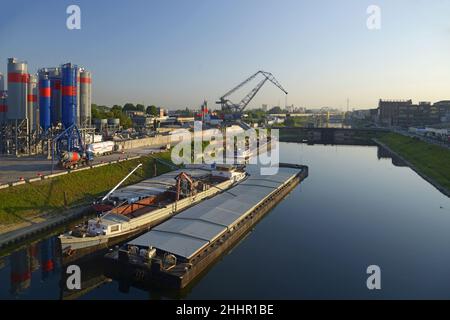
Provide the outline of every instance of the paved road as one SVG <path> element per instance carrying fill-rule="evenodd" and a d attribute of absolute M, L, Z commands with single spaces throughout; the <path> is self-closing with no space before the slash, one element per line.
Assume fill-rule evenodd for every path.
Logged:
<path fill-rule="evenodd" d="M 52 173 L 52 162 L 43 156 L 20 157 L 20 158 L 0 156 L 0 184 L 6 184 L 6 183 L 18 181 L 21 177 L 25 179 L 38 177 L 38 174 L 46 175 Z M 127 150 L 124 154 L 118 153 L 106 156 L 96 157 L 93 163 L 97 163 L 117 160 L 121 158 L 130 157 L 149 154 L 149 153 L 159 151 L 161 146 L 144 147 Z M 55 162 L 53 173 L 61 172 L 65 170 L 59 169 Z"/>

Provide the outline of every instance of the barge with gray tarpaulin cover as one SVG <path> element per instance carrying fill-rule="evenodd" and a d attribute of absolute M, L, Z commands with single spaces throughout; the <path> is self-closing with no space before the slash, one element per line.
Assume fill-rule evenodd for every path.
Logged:
<path fill-rule="evenodd" d="M 119 248 L 105 255 L 108 262 L 107 272 L 108 276 L 139 287 L 150 285 L 156 285 L 169 288 L 181 289 L 187 286 L 218 259 L 223 254 L 233 247 L 259 220 L 285 197 L 303 180 L 308 176 L 308 167 L 299 165 L 281 164 L 277 174 L 267 176 L 259 174 L 259 170 L 249 170 L 250 175 L 247 179 L 236 186 L 210 199 L 204 201 L 171 218 L 153 229 Z"/>
<path fill-rule="evenodd" d="M 107 196 L 108 203 L 112 202 L 113 206 L 105 213 L 96 218 L 92 218 L 70 231 L 59 236 L 64 265 L 87 255 L 104 250 L 119 243 L 121 243 L 147 231 L 152 227 L 164 221 L 187 208 L 216 195 L 239 183 L 247 177 L 243 168 L 221 165 L 203 166 L 181 169 L 166 173 L 117 190 L 111 191 Z"/>

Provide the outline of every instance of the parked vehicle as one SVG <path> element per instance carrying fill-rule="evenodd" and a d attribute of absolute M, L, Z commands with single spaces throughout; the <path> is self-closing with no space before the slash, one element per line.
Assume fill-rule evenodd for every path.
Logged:
<path fill-rule="evenodd" d="M 101 155 L 105 155 L 112 154 L 115 150 L 115 143 L 112 141 L 107 141 L 103 142 L 99 142 L 90 144 L 87 147 L 87 151 L 92 153 L 92 154 L 96 156 Z"/>
<path fill-rule="evenodd" d="M 59 165 L 63 168 L 66 169 L 75 169 L 81 166 L 87 165 L 91 164 L 90 163 L 93 159 L 93 155 L 90 151 L 84 152 L 66 152 L 68 151 L 61 153 Z"/>

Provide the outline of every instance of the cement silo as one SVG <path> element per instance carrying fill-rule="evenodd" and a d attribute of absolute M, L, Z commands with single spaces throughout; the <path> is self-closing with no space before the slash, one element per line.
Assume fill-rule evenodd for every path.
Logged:
<path fill-rule="evenodd" d="M 41 127 L 44 132 L 51 128 L 50 108 L 51 102 L 51 90 L 50 81 L 47 74 L 41 72 L 39 82 L 39 102 L 40 124 Z"/>
<path fill-rule="evenodd" d="M 76 117 L 76 123 L 79 128 L 80 126 L 80 68 L 76 68 L 76 96 L 77 100 Z"/>
<path fill-rule="evenodd" d="M 51 120 L 52 125 L 56 127 L 58 124 L 62 122 L 62 98 L 61 89 L 62 81 L 61 68 L 52 68 L 48 70 L 48 74 L 50 82 L 51 88 L 51 104 L 50 108 Z"/>
<path fill-rule="evenodd" d="M 15 58 L 8 58 L 8 107 L 7 116 L 9 120 L 23 120 L 27 118 L 27 99 L 28 89 L 27 91 L 29 77 L 26 62 L 19 61 Z"/>
<path fill-rule="evenodd" d="M 77 102 L 77 68 L 74 64 L 69 63 L 62 66 L 62 122 L 64 127 L 67 128 L 77 123 L 77 111 L 78 107 Z"/>
<path fill-rule="evenodd" d="M 38 118 L 36 118 L 37 100 L 37 77 L 34 75 L 30 75 L 28 81 L 28 85 L 27 92 L 28 90 L 27 100 L 27 117 L 29 121 L 29 126 L 30 130 L 36 129 L 35 128 L 37 121 L 38 123 Z"/>
<path fill-rule="evenodd" d="M 82 127 L 90 127 L 91 123 L 91 112 L 92 90 L 92 81 L 91 74 L 89 71 L 83 70 L 80 73 L 80 123 Z"/>

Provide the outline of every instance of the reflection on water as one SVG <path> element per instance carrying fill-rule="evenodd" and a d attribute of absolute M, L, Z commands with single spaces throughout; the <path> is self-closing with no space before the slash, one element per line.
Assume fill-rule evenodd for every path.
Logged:
<path fill-rule="evenodd" d="M 6 277 L 8 270 L 10 281 L 10 290 L 9 292 L 12 297 L 20 297 L 21 294 L 33 288 L 32 284 L 37 284 L 37 286 L 47 281 L 53 275 L 58 275 L 59 271 L 59 263 L 56 257 L 58 256 L 56 241 L 56 237 L 51 237 L 34 243 L 13 252 L 7 258 L 3 259 L 3 268 L 0 272 L 2 280 Z M 4 286 L 0 288 L 2 294 L 2 298 L 6 298 L 4 295 Z M 2 285 L 7 282 L 1 281 Z"/>
<path fill-rule="evenodd" d="M 81 267 L 82 290 L 66 290 L 67 275 L 60 261 L 56 237 L 50 237 L 21 248 L 0 259 L 0 299 L 152 299 L 179 298 L 267 299 L 342 298 L 450 298 L 450 217 L 450 200 L 387 152 L 376 147 L 328 146 L 281 143 L 281 161 L 309 165 L 309 177 L 258 224 L 250 234 L 216 264 L 191 287 L 181 293 L 145 288 L 134 288 L 125 281 L 116 281 L 106 278 L 107 270 L 101 257 L 76 263 Z M 376 293 L 367 291 L 365 268 L 371 264 L 379 264 L 382 271 L 382 291 Z"/>
<path fill-rule="evenodd" d="M 407 167 L 407 164 L 400 158 L 395 154 L 394 154 L 390 151 L 380 146 L 379 148 L 378 146 L 378 151 L 377 153 L 378 159 L 392 159 L 392 163 L 394 166 L 401 167 Z"/>

